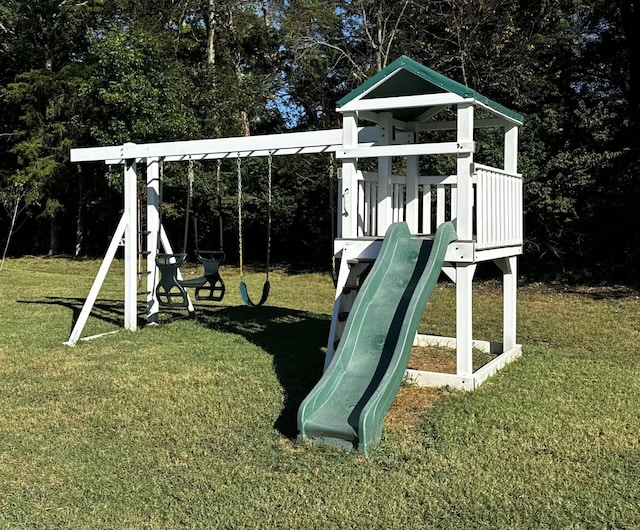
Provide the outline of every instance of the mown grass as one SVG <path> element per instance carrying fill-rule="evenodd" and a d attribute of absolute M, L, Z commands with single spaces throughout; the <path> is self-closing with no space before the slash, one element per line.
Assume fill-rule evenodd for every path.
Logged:
<path fill-rule="evenodd" d="M 637 293 L 623 289 L 564 289 L 543 285 L 523 286 L 519 298 L 519 337 L 524 355 L 472 393 L 438 390 L 435 404 L 416 415 L 413 425 L 387 423 L 381 444 L 367 460 L 356 453 L 297 445 L 295 441 L 295 414 L 299 403 L 320 376 L 333 294 L 329 275 L 273 273 L 270 306 L 252 310 L 241 306 L 235 269 L 223 270 L 229 291 L 223 304 L 199 306 L 197 320 L 178 319 L 179 312 L 164 314 L 163 323 L 134 333 L 122 332 L 70 348 L 63 346 L 99 263 L 37 258 L 8 261 L 0 277 L 0 528 L 297 528 L 640 528 L 640 421 L 637 414 L 640 401 L 640 300 Z M 479 339 L 500 340 L 501 290 L 489 282 L 475 288 L 475 327 Z M 112 330 L 122 321 L 120 263 L 115 264 L 101 293 L 95 318 L 90 319 L 87 334 Z M 454 289 L 445 283 L 436 289 L 420 328 L 424 332 L 454 335 Z M 251 291 L 259 294 L 263 276 L 247 277 Z M 404 387 L 404 393 L 422 390 Z"/>

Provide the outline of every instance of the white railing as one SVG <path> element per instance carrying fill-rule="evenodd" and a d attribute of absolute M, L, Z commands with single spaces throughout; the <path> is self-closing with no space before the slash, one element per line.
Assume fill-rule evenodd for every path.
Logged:
<path fill-rule="evenodd" d="M 397 174 L 390 177 L 386 198 L 380 195 L 378 176 L 377 172 L 357 171 L 357 237 L 375 237 L 384 232 L 379 225 L 379 205 L 383 202 L 388 205 L 387 224 L 405 220 L 415 232 L 421 234 L 434 234 L 437 227 L 445 221 L 457 222 L 457 175 L 417 177 L 417 193 L 413 199 L 418 203 L 410 206 L 407 202 L 407 178 Z M 523 240 L 522 183 L 521 175 L 475 163 L 473 177 L 473 229 L 477 250 L 521 245 Z M 343 208 L 342 221 L 350 218 Z"/>
<path fill-rule="evenodd" d="M 433 234 L 438 226 L 446 221 L 454 221 L 457 216 L 457 188 L 455 176 L 420 176 L 418 179 L 418 195 L 420 200 L 419 217 L 417 226 L 420 234 Z"/>
<path fill-rule="evenodd" d="M 522 175 L 513 173 L 498 169 L 476 164 L 475 173 L 477 203 L 476 212 L 476 249 L 484 249 L 520 245 L 523 241 L 523 201 Z"/>

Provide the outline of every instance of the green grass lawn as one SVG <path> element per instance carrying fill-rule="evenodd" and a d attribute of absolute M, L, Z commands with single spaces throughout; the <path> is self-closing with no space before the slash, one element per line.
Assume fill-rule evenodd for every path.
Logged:
<path fill-rule="evenodd" d="M 425 528 L 640 528 L 640 300 L 637 293 L 621 288 L 561 289 L 545 285 L 523 286 L 519 296 L 519 338 L 524 354 L 473 393 L 438 391 L 436 402 L 416 415 L 417 420 L 400 428 L 385 426 L 382 443 L 368 458 L 330 448 L 313 448 L 295 443 L 297 405 L 320 377 L 333 297 L 330 275 L 272 273 L 270 306 L 256 309 L 243 308 L 237 289 L 237 270 L 222 269 L 229 293 L 222 304 L 198 306 L 198 319 L 182 319 L 179 311 L 163 315 L 163 324 L 132 333 L 124 331 L 72 347 L 63 346 L 100 263 L 34 258 L 7 261 L 0 277 L 0 528 L 149 529 L 196 528 L 392 529 Z M 122 321 L 122 264 L 114 263 L 85 334 L 116 330 Z M 488 282 L 475 288 L 475 330 L 478 339 L 501 340 L 501 295 L 499 287 Z M 436 289 L 420 328 L 424 332 L 454 336 L 455 289 L 444 283 Z M 258 274 L 246 278 L 253 297 L 259 295 L 264 277 Z"/>

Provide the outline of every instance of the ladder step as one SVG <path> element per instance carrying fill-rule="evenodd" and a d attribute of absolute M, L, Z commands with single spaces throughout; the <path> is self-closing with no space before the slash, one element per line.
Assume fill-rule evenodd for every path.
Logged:
<path fill-rule="evenodd" d="M 138 233 L 141 235 L 150 235 L 151 233 L 152 232 L 147 230 L 145 231 L 139 231 Z"/>
<path fill-rule="evenodd" d="M 370 264 L 375 263 L 376 259 L 377 258 L 355 258 L 347 260 L 348 265 L 354 265 L 362 263 L 366 264 Z"/>
<path fill-rule="evenodd" d="M 343 288 L 343 294 L 350 294 L 352 290 L 357 292 L 360 288 L 360 286 L 356 284 L 346 284 Z"/>
<path fill-rule="evenodd" d="M 151 271 L 139 271 L 137 274 L 140 276 L 149 276 L 151 273 Z"/>
<path fill-rule="evenodd" d="M 139 251 L 138 254 L 138 255 L 143 256 L 147 256 L 151 254 L 151 251 L 147 250 L 143 251 Z"/>
<path fill-rule="evenodd" d="M 136 294 L 139 296 L 146 296 L 150 294 L 152 292 L 150 291 L 141 291 Z"/>

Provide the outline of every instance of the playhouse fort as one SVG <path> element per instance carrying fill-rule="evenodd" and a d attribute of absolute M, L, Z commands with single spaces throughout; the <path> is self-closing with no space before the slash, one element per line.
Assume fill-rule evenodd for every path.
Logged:
<path fill-rule="evenodd" d="M 364 304 L 377 303 L 371 293 L 363 298 L 369 282 L 388 293 L 399 288 L 397 299 L 387 296 L 390 320 L 412 321 L 421 315 L 429 293 L 441 271 L 456 284 L 456 338 L 416 335 L 417 324 L 404 329 L 401 322 L 391 323 L 392 334 L 383 334 L 380 342 L 398 344 L 410 336 L 410 343 L 447 345 L 456 349 L 456 374 L 408 370 L 408 375 L 421 385 L 447 386 L 472 390 L 522 351 L 516 340 L 517 257 L 522 253 L 523 237 L 522 178 L 517 169 L 519 127 L 524 123 L 520 115 L 403 55 L 336 104 L 343 117 L 342 129 L 257 136 L 72 149 L 72 162 L 97 161 L 124 165 L 124 211 L 102 265 L 66 344 L 74 345 L 79 339 L 119 243 L 124 246 L 125 262 L 124 329 L 135 330 L 137 326 L 137 259 L 143 249 L 147 257 L 147 320 L 158 320 L 158 253 L 172 254 L 173 250 L 160 221 L 160 167 L 165 162 L 327 153 L 340 163 L 334 254 L 340 264 L 328 341 L 325 374 L 338 356 L 346 358 L 343 334 L 368 335 Z M 503 343 L 473 340 L 472 284 L 478 263 L 493 262 L 503 273 Z M 492 129 L 504 145 L 500 163 L 476 160 L 477 137 L 481 129 Z M 138 167 L 146 168 L 146 227 L 139 226 L 137 201 Z M 472 363 L 473 347 L 495 353 L 493 360 L 474 372 Z M 425 174 L 425 167 L 447 167 L 443 174 Z M 367 393 L 374 393 L 380 389 L 369 380 Z M 146 234 L 143 248 L 139 248 L 139 233 Z M 393 280 L 407 275 L 402 286 Z M 379 362 L 370 369 L 384 371 Z M 427 158 L 442 164 L 423 164 Z M 377 262 L 385 252 L 385 266 Z M 354 349 L 362 348 L 353 337 Z M 398 268 L 398 261 L 410 265 Z M 404 372 L 406 365 L 393 370 Z"/>

